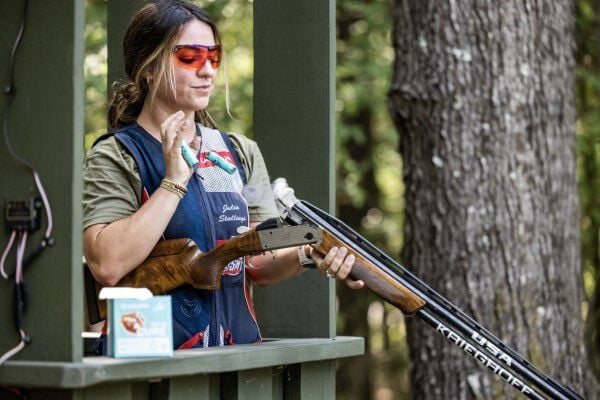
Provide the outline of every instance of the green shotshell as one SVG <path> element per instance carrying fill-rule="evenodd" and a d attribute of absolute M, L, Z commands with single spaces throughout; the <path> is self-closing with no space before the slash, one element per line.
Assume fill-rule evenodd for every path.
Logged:
<path fill-rule="evenodd" d="M 185 142 L 183 142 L 181 146 L 182 155 L 190 167 L 195 168 L 199 163 L 199 162 L 191 147 Z"/>
<path fill-rule="evenodd" d="M 207 159 L 211 161 L 219 167 L 230 174 L 233 174 L 237 169 L 236 167 L 220 156 L 216 153 L 211 151 L 206 156 Z"/>

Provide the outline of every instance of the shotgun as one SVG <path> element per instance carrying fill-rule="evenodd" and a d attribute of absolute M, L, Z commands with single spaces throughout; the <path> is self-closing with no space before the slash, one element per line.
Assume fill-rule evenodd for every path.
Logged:
<path fill-rule="evenodd" d="M 298 200 L 283 178 L 273 181 L 273 189 L 280 210 L 285 217 L 286 222 L 294 226 L 309 224 L 319 227 L 322 231 L 323 239 L 321 243 L 313 246 L 321 255 L 325 255 L 331 247 L 346 247 L 349 254 L 354 254 L 357 259 L 350 274 L 351 279 L 364 281 L 366 287 L 385 301 L 397 307 L 405 314 L 419 317 L 450 341 L 455 344 L 528 398 L 539 400 L 553 399 L 560 400 L 584 400 L 579 394 L 540 371 L 531 362 L 511 348 L 469 316 L 344 223 L 306 201 Z"/>
<path fill-rule="evenodd" d="M 308 224 L 294 226 L 282 224 L 282 220 L 274 218 L 264 222 L 243 234 L 235 237 L 206 253 L 201 252 L 193 240 L 187 238 L 164 240 L 158 242 L 144 262 L 121 279 L 115 286 L 122 287 L 148 288 L 154 295 L 167 293 L 180 286 L 189 284 L 198 289 L 215 290 L 220 289 L 223 270 L 229 262 L 241 257 L 256 255 L 272 250 L 309 244 L 319 244 L 322 240 L 321 230 L 312 225 Z M 94 278 L 87 264 L 84 268 L 84 279 L 89 323 L 94 324 L 106 319 L 106 301 L 98 299 L 98 294 L 102 286 Z"/>
<path fill-rule="evenodd" d="M 307 202 L 297 199 L 285 181 L 280 178 L 274 182 L 274 191 L 282 216 L 276 219 L 269 220 L 244 234 L 234 237 L 221 246 L 205 254 L 200 253 L 194 243 L 188 239 L 178 239 L 160 242 L 147 260 L 119 282 L 119 286 L 147 287 L 155 294 L 164 293 L 182 284 L 190 284 L 194 287 L 213 290 L 220 288 L 221 274 L 228 262 L 243 256 L 259 254 L 272 249 L 310 244 L 323 256 L 333 247 L 344 247 L 357 258 L 349 276 L 355 280 L 363 280 L 367 288 L 385 301 L 397 307 L 405 314 L 419 317 L 450 341 L 455 344 L 528 398 L 536 400 L 584 400 L 577 393 L 536 368 L 533 364 L 398 263 L 341 221 Z M 156 284 L 158 276 L 167 274 L 166 284 Z M 303 229 L 290 234 L 292 228 Z M 172 265 L 166 266 L 168 257 Z M 89 290 L 86 283 L 89 307 Z"/>

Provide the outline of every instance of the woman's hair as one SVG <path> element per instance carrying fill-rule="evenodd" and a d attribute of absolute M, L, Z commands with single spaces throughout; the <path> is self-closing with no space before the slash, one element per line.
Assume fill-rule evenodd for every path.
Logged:
<path fill-rule="evenodd" d="M 222 44 L 216 26 L 210 19 L 207 13 L 197 6 L 181 0 L 158 0 L 141 8 L 134 16 L 128 26 L 123 43 L 123 47 L 125 70 L 130 81 L 124 83 L 114 82 L 113 87 L 113 94 L 108 106 L 108 119 L 112 128 L 119 128 L 135 121 L 142 109 L 147 96 L 154 100 L 158 86 L 164 85 L 175 92 L 174 68 L 171 55 L 172 50 L 186 23 L 196 19 L 205 23 L 211 27 L 216 44 Z M 196 120 L 204 125 L 216 128 L 214 121 L 205 110 L 196 111 Z M 148 74 L 154 81 L 153 90 L 150 91 L 147 79 Z"/>

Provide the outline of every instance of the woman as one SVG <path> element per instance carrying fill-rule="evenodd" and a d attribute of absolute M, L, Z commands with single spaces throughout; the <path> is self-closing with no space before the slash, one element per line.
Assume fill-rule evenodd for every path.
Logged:
<path fill-rule="evenodd" d="M 201 251 L 207 251 L 243 230 L 277 214 L 264 162 L 256 144 L 241 135 L 220 133 L 205 110 L 214 87 L 222 52 L 218 31 L 203 10 L 184 1 L 162 0 L 144 7 L 132 18 L 124 39 L 125 70 L 131 81 L 116 89 L 109 108 L 109 120 L 115 131 L 95 145 L 86 161 L 84 193 L 84 254 L 93 274 L 101 284 L 112 286 L 141 263 L 159 240 L 187 237 L 193 239 Z M 304 270 L 299 260 L 312 255 L 320 271 L 347 281 L 352 288 L 361 288 L 364 283 L 347 279 L 355 259 L 344 249 L 332 249 L 323 259 L 306 246 L 233 261 L 224 270 L 221 289 L 217 291 L 198 290 L 186 285 L 172 291 L 174 344 L 176 349 L 261 341 L 246 285 L 246 275 L 259 285 L 264 286 L 298 275 Z M 239 168 L 230 175 L 205 158 L 208 151 L 214 151 Z M 188 142 L 200 161 L 197 169 L 191 168 L 182 156 L 181 145 Z"/>

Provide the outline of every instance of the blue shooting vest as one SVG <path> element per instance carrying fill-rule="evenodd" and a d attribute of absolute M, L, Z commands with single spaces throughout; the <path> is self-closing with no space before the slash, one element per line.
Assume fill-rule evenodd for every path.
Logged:
<path fill-rule="evenodd" d="M 241 194 L 243 185 L 246 179 L 240 160 L 229 137 L 220 131 L 197 125 L 197 133 L 202 136 L 201 148 L 198 158 L 200 162 L 195 174 L 189 181 L 186 194 L 179 204 L 163 235 L 164 239 L 191 238 L 202 252 L 208 252 L 239 233 L 239 227 L 249 227 L 248 204 Z M 223 272 L 221 289 L 215 291 L 196 289 L 189 285 L 182 286 L 169 293 L 172 297 L 173 341 L 175 349 L 259 342 L 261 338 L 245 278 L 245 259 L 241 258 L 228 263 Z M 126 148 L 136 161 L 143 187 L 143 197 L 152 195 L 159 187 L 165 173 L 165 168 L 161 143 L 135 122 L 114 132 L 116 139 Z M 215 165 L 205 157 L 210 150 L 237 166 L 237 171 L 231 175 Z"/>

